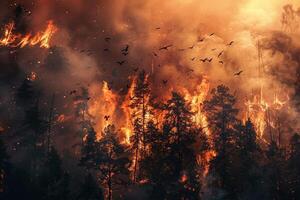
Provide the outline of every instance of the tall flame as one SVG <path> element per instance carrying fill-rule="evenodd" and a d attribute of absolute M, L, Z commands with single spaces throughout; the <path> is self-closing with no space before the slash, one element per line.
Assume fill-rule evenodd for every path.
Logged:
<path fill-rule="evenodd" d="M 4 33 L 2 38 L 0 38 L 0 46 L 14 47 L 18 47 L 22 48 L 26 46 L 34 46 L 39 45 L 39 47 L 44 48 L 49 48 L 50 46 L 50 42 L 53 36 L 58 29 L 57 28 L 54 24 L 53 21 L 49 21 L 45 30 L 39 32 L 34 35 L 30 33 L 23 36 L 22 34 L 14 33 L 15 29 L 15 24 L 16 23 L 12 22 L 4 26 Z"/>

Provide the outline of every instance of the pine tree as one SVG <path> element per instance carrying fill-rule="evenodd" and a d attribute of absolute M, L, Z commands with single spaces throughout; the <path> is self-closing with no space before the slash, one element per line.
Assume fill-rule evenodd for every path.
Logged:
<path fill-rule="evenodd" d="M 232 176 L 233 172 L 234 150 L 236 138 L 234 134 L 235 131 L 234 128 L 238 122 L 236 116 L 238 111 L 235 107 L 236 100 L 234 96 L 230 93 L 229 88 L 223 85 L 221 85 L 211 91 L 211 99 L 204 102 L 204 108 L 212 133 L 212 137 L 214 145 L 214 148 L 217 154 L 211 162 L 210 171 L 215 178 L 216 176 L 216 181 L 214 181 L 214 187 L 222 189 L 227 192 L 226 197 L 230 199 L 235 199 L 236 192 L 235 191 L 235 177 Z"/>
<path fill-rule="evenodd" d="M 40 177 L 40 181 L 41 193 L 43 199 L 52 200 L 50 199 L 64 200 L 68 198 L 69 190 L 68 192 L 69 184 L 69 177 L 68 173 L 63 171 L 62 165 L 62 161 L 58 153 L 54 147 L 52 147 L 48 155 L 43 167 L 43 172 Z"/>
<path fill-rule="evenodd" d="M 79 194 L 77 198 L 77 200 L 104 200 L 102 189 L 100 188 L 95 180 L 92 175 L 93 174 L 88 173 L 86 176 L 84 181 L 80 188 L 80 190 Z"/>
<path fill-rule="evenodd" d="M 251 198 L 263 198 L 262 181 L 263 183 L 262 176 L 263 176 L 261 171 L 262 155 L 263 153 L 258 144 L 256 139 L 257 137 L 256 132 L 252 123 L 249 118 L 244 124 L 240 124 L 236 125 L 235 130 L 235 142 L 233 147 L 234 151 L 232 153 L 233 168 L 231 176 L 233 177 L 234 181 L 233 180 L 235 190 L 239 198 L 244 198 L 244 196 Z"/>
<path fill-rule="evenodd" d="M 2 138 L 0 138 L 0 198 L 2 193 L 3 194 L 7 189 L 7 184 L 6 184 L 9 172 L 10 165 L 9 158 L 9 157 L 7 153 L 6 148 L 3 141 L 2 142 Z"/>
<path fill-rule="evenodd" d="M 278 144 L 273 140 L 272 140 L 269 145 L 267 151 L 266 150 L 267 162 L 265 166 L 264 165 L 265 171 L 265 183 L 267 187 L 267 190 L 268 198 L 276 200 L 281 200 L 288 199 L 286 184 L 286 173 L 285 171 L 287 162 L 284 153 L 284 149 L 279 148 Z"/>
<path fill-rule="evenodd" d="M 93 128 L 90 128 L 88 132 L 85 140 L 82 147 L 81 152 L 81 157 L 79 165 L 82 166 L 86 167 L 88 169 L 92 169 L 96 168 L 96 164 L 95 160 L 97 156 L 98 150 L 98 143 L 96 137 L 96 133 Z"/>
<path fill-rule="evenodd" d="M 166 112 L 164 124 L 165 124 L 164 130 L 163 134 L 169 135 L 167 146 L 166 147 L 169 151 L 167 155 L 166 162 L 170 165 L 166 166 L 172 175 L 172 179 L 170 179 L 168 190 L 168 194 L 167 199 L 198 199 L 200 187 L 199 178 L 196 171 L 197 167 L 196 153 L 195 155 L 194 147 L 196 142 L 196 138 L 199 133 L 195 126 L 192 122 L 192 114 L 191 109 L 189 105 L 179 93 L 173 92 L 171 99 L 168 100 L 164 107 Z"/>
<path fill-rule="evenodd" d="M 143 157 L 146 152 L 146 144 L 145 139 L 146 135 L 147 116 L 148 117 L 148 119 L 151 114 L 150 107 L 149 108 L 150 89 L 148 80 L 148 76 L 144 70 L 139 73 L 134 89 L 133 94 L 131 98 L 130 106 L 133 111 L 133 117 L 134 133 L 131 139 L 133 144 L 135 144 L 131 147 L 133 148 L 135 153 L 134 158 L 135 162 L 134 163 L 134 170 L 133 174 L 134 178 L 134 181 L 137 181 L 138 177 L 138 171 L 139 159 Z"/>
<path fill-rule="evenodd" d="M 288 161 L 288 169 L 289 173 L 288 178 L 288 185 L 289 195 L 290 199 L 300 199 L 300 137 L 297 133 L 293 135 L 290 141 L 290 155 Z"/>
<path fill-rule="evenodd" d="M 108 200 L 111 200 L 113 197 L 113 191 L 118 189 L 117 187 L 120 185 L 124 185 L 128 183 L 129 179 L 129 171 L 128 169 L 130 165 L 129 155 L 125 146 L 121 144 L 114 126 L 110 125 L 104 129 L 103 136 L 99 141 L 98 146 L 98 150 L 96 162 L 96 169 L 99 170 L 99 178 L 102 185 L 106 186 L 107 190 L 107 196 Z"/>
<path fill-rule="evenodd" d="M 16 95 L 16 102 L 18 106 L 23 107 L 24 107 L 26 111 L 26 108 L 34 103 L 34 95 L 35 95 L 32 81 L 28 79 L 26 79 L 22 82 L 21 86 L 18 89 Z"/>

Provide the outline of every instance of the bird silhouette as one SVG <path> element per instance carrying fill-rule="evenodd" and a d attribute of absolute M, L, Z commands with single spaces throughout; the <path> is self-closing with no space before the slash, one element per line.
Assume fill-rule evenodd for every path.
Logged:
<path fill-rule="evenodd" d="M 125 60 L 121 61 L 116 62 L 120 65 L 122 65 L 127 61 Z"/>
<path fill-rule="evenodd" d="M 241 70 L 233 75 L 237 76 L 241 75 L 242 72 L 243 74 L 243 70 Z"/>
<path fill-rule="evenodd" d="M 128 52 L 129 48 L 129 45 L 126 45 L 124 49 L 120 50 L 123 52 Z"/>
<path fill-rule="evenodd" d="M 218 59 L 223 53 L 223 51 L 221 51 L 218 55 Z"/>
<path fill-rule="evenodd" d="M 188 47 L 189 49 L 193 49 L 195 45 L 191 45 L 193 46 Z"/>
<path fill-rule="evenodd" d="M 107 122 L 108 121 L 110 117 L 109 115 L 105 115 L 104 118 Z"/>
<path fill-rule="evenodd" d="M 78 91 L 75 90 L 73 90 L 69 92 L 70 95 L 74 94 Z"/>
<path fill-rule="evenodd" d="M 201 59 L 199 60 L 203 62 L 203 63 L 207 61 L 207 58 L 203 58 L 205 59 Z"/>
<path fill-rule="evenodd" d="M 226 45 L 231 46 L 234 42 L 235 41 L 232 41 Z"/>
<path fill-rule="evenodd" d="M 137 67 L 132 70 L 135 72 L 136 72 L 140 69 Z"/>
<path fill-rule="evenodd" d="M 198 42 L 203 42 L 205 39 L 206 38 L 198 38 Z"/>
<path fill-rule="evenodd" d="M 174 45 L 166 45 L 168 46 L 164 46 L 160 48 L 158 49 L 160 50 L 169 50 L 167 49 L 173 46 Z"/>

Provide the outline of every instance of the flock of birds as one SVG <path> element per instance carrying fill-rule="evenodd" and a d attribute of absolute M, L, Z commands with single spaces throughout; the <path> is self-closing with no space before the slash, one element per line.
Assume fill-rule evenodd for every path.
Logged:
<path fill-rule="evenodd" d="M 211 57 L 199 58 L 199 61 L 203 63 L 210 63 L 214 61 L 216 59 L 218 63 L 223 65 L 224 61 L 221 59 L 225 52 L 226 51 L 222 50 L 216 54 L 216 57 Z M 129 44 L 127 44 L 122 48 L 120 49 L 120 53 L 124 56 L 124 59 L 115 62 L 119 65 L 121 66 L 128 62 L 126 58 L 125 60 L 125 58 L 130 52 L 130 48 Z M 158 49 L 152 52 L 153 56 L 155 57 L 159 57 L 159 52 L 166 51 L 167 51 L 175 47 L 173 44 L 168 44 L 158 48 Z M 182 48 L 176 50 L 181 51 L 191 50 L 195 48 L 197 44 L 193 44 L 193 45 L 186 48 Z M 93 51 L 89 50 L 81 50 L 80 53 L 85 53 L 89 56 L 93 54 Z M 203 43 L 207 38 L 203 37 L 199 37 L 197 41 L 197 43 Z M 232 75 L 236 76 L 240 76 L 243 72 L 243 70 L 240 70 Z M 110 37 L 105 37 L 104 40 L 105 42 L 110 43 L 110 42 L 112 38 Z M 162 85 L 166 86 L 168 84 L 168 80 L 164 79 L 163 81 L 162 79 Z M 106 121 L 110 120 L 110 116 L 105 114 L 104 119 Z M 76 90 L 72 90 L 69 94 L 74 96 L 77 92 Z M 231 47 L 234 43 L 234 41 L 230 41 L 226 46 Z M 136 72 L 135 73 L 139 71 L 139 67 L 133 67 L 133 72 Z M 103 50 L 104 52 L 108 52 L 111 50 L 108 48 L 104 48 Z M 189 60 L 193 61 L 196 61 L 197 57 L 193 57 Z M 215 33 L 211 33 L 208 37 L 211 37 L 215 35 Z M 127 84 L 126 87 L 127 89 L 130 88 L 130 84 Z M 218 49 L 214 48 L 210 50 L 212 51 L 216 51 Z M 189 68 L 189 72 L 193 72 L 194 70 Z M 156 30 L 160 30 L 159 26 Z"/>
<path fill-rule="evenodd" d="M 223 65 L 225 62 L 221 59 L 224 54 L 225 50 L 221 50 L 214 59 L 214 57 L 209 57 L 199 58 L 199 61 L 203 63 L 212 63 L 216 59 L 219 64 Z M 153 56 L 155 57 L 159 57 L 159 52 L 166 51 L 170 50 L 170 49 L 176 47 L 172 44 L 169 44 L 162 46 L 152 52 Z M 129 51 L 130 47 L 127 43 L 120 51 L 120 52 L 125 58 L 129 53 Z M 180 48 L 176 50 L 181 51 L 191 50 L 195 48 L 197 44 L 193 44 L 193 45 L 186 48 Z M 123 66 L 124 64 L 128 62 L 126 58 L 116 61 L 116 62 L 119 66 Z M 80 53 L 85 53 L 89 56 L 93 54 L 94 53 L 90 50 L 81 50 Z M 199 37 L 197 41 L 197 43 L 202 43 L 208 38 L 204 37 Z M 233 74 L 235 76 L 239 76 L 243 73 L 243 69 Z M 110 37 L 105 37 L 104 41 L 108 43 L 113 39 Z M 234 41 L 230 41 L 226 46 L 230 47 L 231 46 L 235 43 Z M 139 71 L 139 67 L 133 67 L 133 72 L 137 72 Z M 111 50 L 108 48 L 104 48 L 103 50 L 104 52 L 108 52 Z M 163 79 L 161 84 L 166 85 L 168 81 L 164 80 Z M 189 60 L 194 61 L 198 60 L 197 59 L 196 57 L 193 57 Z M 213 37 L 216 33 L 212 33 L 207 36 L 209 37 Z M 214 48 L 210 50 L 212 51 L 216 51 L 218 49 Z M 156 30 L 160 30 L 162 28 L 158 27 L 157 26 Z M 193 72 L 195 70 L 190 69 L 189 72 Z M 160 67 L 160 65 L 157 66 Z"/>

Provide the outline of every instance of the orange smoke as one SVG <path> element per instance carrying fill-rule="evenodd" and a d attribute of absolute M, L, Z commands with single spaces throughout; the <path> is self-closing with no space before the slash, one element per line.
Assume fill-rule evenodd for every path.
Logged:
<path fill-rule="evenodd" d="M 15 27 L 15 26 L 14 22 L 8 23 L 10 24 L 5 25 L 3 37 L 1 38 L 0 39 L 0 46 L 14 47 L 18 47 L 22 48 L 26 46 L 34 46 L 39 45 L 39 47 L 44 48 L 49 48 L 50 46 L 50 41 L 54 34 L 58 29 L 57 28 L 54 24 L 53 21 L 49 21 L 45 30 L 37 33 L 34 36 L 30 33 L 23 36 L 23 35 L 16 33 L 14 33 Z"/>

